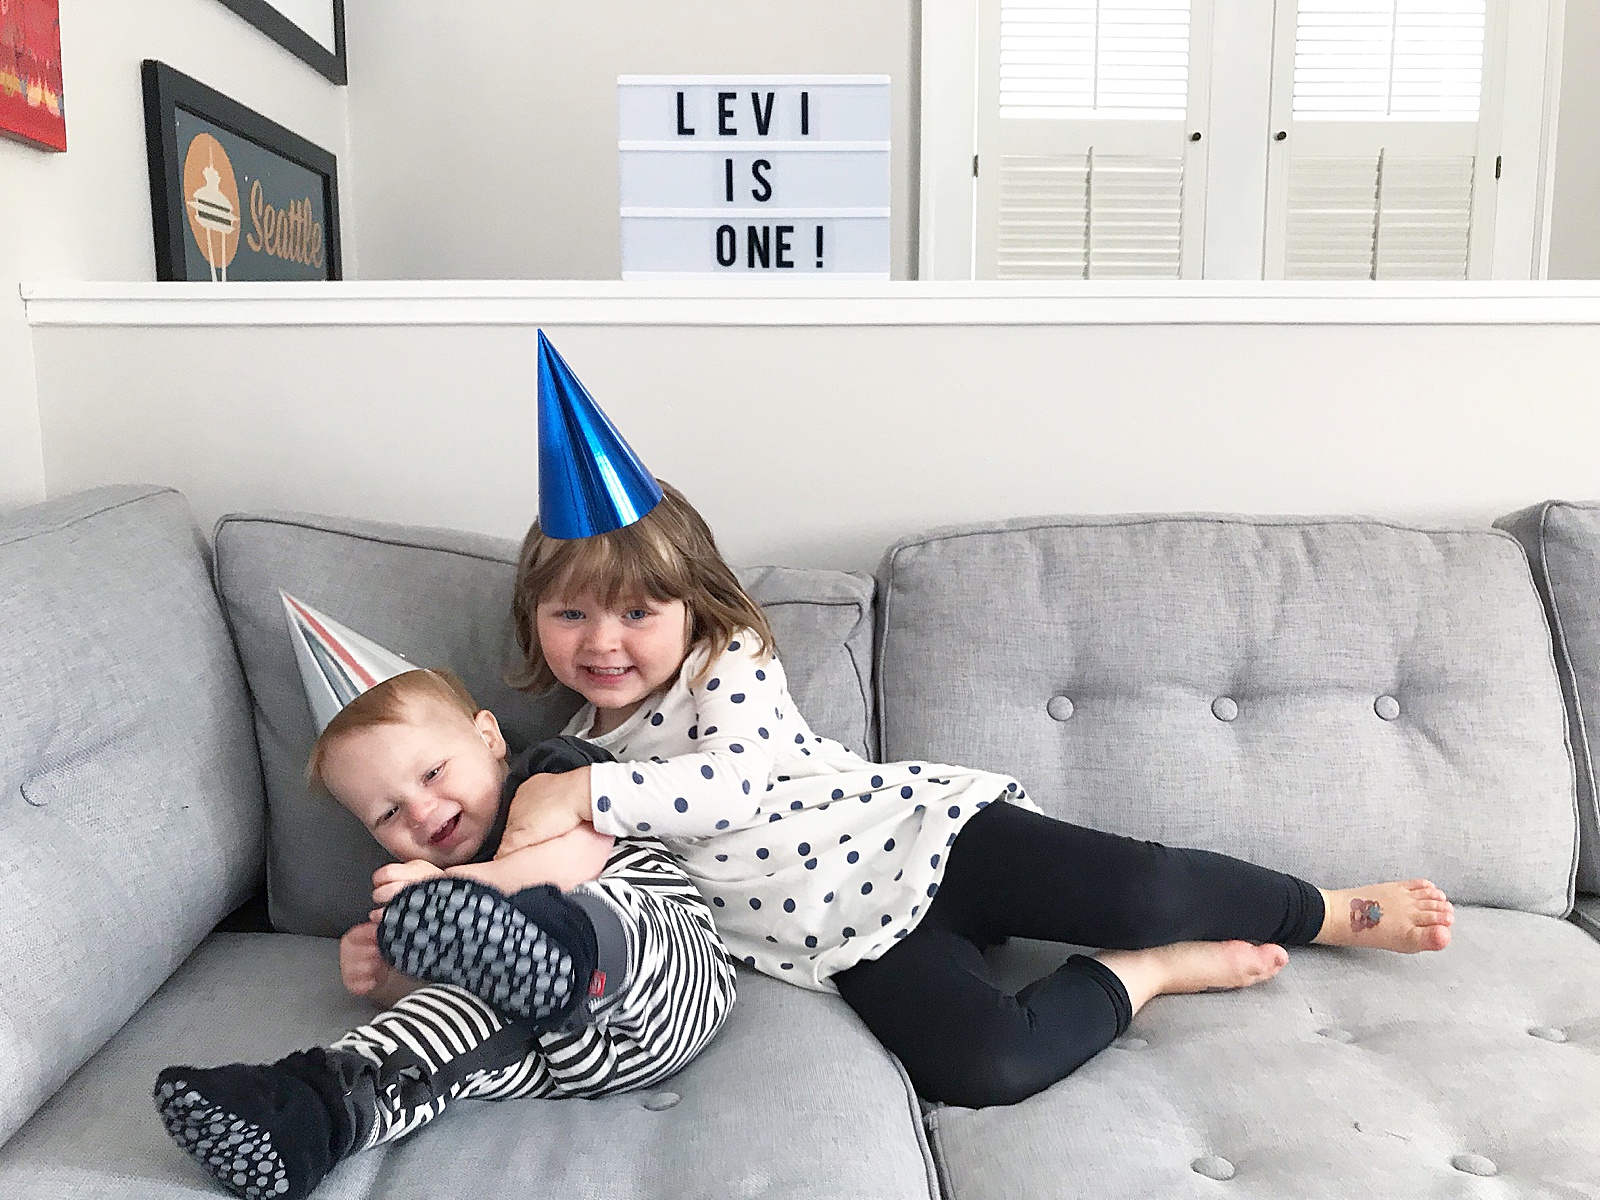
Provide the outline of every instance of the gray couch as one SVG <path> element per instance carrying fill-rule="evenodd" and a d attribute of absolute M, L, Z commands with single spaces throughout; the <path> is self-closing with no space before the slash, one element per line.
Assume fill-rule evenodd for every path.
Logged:
<path fill-rule="evenodd" d="M 699 1061 L 658 1090 L 596 1102 L 461 1103 L 412 1140 L 351 1160 L 324 1183 L 318 1197 L 832 1197 L 994 1200 L 1034 1197 L 1600 1197 L 1600 945 L 1569 919 L 1578 889 L 1600 891 L 1600 833 L 1584 715 L 1600 711 L 1600 510 L 1548 504 L 1506 520 L 1517 539 L 1493 530 L 1422 530 L 1362 519 L 1043 518 L 929 532 L 890 547 L 877 578 L 766 567 L 745 576 L 770 613 L 799 703 L 819 730 L 872 754 L 969 763 L 1015 773 L 1050 812 L 1108 829 L 1232 852 L 1333 885 L 1425 873 L 1453 894 L 1459 918 L 1449 951 L 1417 958 L 1309 948 L 1275 981 L 1243 992 L 1152 1001 L 1120 1042 L 1068 1080 L 1017 1106 L 980 1110 L 925 1107 L 843 1003 L 746 972 L 731 1021 Z M 265 1060 L 333 1037 L 371 1012 L 339 987 L 335 936 L 361 915 L 377 849 L 341 810 L 308 794 L 302 772 L 312 733 L 276 595 L 281 586 L 418 662 L 453 665 L 521 742 L 556 729 L 573 700 L 532 701 L 505 688 L 514 545 L 474 535 L 278 513 L 225 517 L 208 547 L 176 492 L 129 486 L 98 490 L 0 517 L 0 1135 L 0 1197 L 216 1196 L 215 1187 L 167 1142 L 147 1097 L 155 1071 L 173 1061 Z M 1018 984 L 1054 966 L 1070 949 L 1012 942 L 994 954 Z M 234 914 L 266 880 L 273 933 Z"/>

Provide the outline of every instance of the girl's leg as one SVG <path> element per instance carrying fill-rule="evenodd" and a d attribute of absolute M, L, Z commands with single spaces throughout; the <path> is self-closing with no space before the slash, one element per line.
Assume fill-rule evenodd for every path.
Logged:
<path fill-rule="evenodd" d="M 1184 941 L 1243 940 L 1258 943 L 1307 944 L 1316 937 L 1324 922 L 1324 905 L 1319 890 L 1297 878 L 1214 852 L 1174 848 L 1082 827 L 1002 802 L 988 806 L 964 827 L 953 846 L 939 897 L 980 945 L 1015 936 L 1132 951 Z"/>
<path fill-rule="evenodd" d="M 1444 892 L 1425 879 L 1391 882 L 1340 890 L 1322 890 L 1326 917 L 1314 942 L 1325 945 L 1374 947 L 1406 953 L 1443 950 L 1450 942 L 1454 911 Z"/>
<path fill-rule="evenodd" d="M 1441 949 L 1448 942 L 1453 913 L 1442 892 L 1424 880 L 1383 884 L 1341 892 L 1324 892 L 1295 877 L 1210 851 L 1176 848 L 1100 832 L 1001 803 L 989 806 L 964 828 L 953 847 L 940 899 L 948 898 L 964 928 L 982 945 L 1004 936 L 1021 936 L 1133 951 L 1188 940 L 1242 940 L 1255 943 L 1363 945 L 1402 951 Z"/>
<path fill-rule="evenodd" d="M 940 920 L 942 892 L 921 923 L 877 960 L 865 961 L 833 977 L 840 993 L 884 1046 L 900 1059 L 920 1096 L 967 1108 L 1016 1103 L 1068 1075 L 1125 1031 L 1133 1014 L 1126 989 L 1110 969 L 1093 959 L 1077 955 L 1056 972 L 1012 997 L 996 984 L 978 947 Z"/>

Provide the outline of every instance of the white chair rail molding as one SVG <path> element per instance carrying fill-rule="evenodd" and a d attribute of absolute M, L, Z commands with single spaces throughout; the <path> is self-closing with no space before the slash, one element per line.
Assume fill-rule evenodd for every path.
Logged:
<path fill-rule="evenodd" d="M 523 434 L 532 435 L 535 329 L 545 328 L 660 475 L 687 488 L 735 560 L 868 569 L 889 537 L 908 527 L 1028 513 L 1174 511 L 1336 513 L 1479 524 L 1546 495 L 1600 495 L 1592 447 L 1600 438 L 1591 380 L 1600 354 L 1600 285 L 1589 283 L 1395 283 L 1174 281 L 843 283 L 802 280 L 779 289 L 722 282 L 352 282 L 314 286 L 30 285 L 25 297 L 38 368 L 42 456 L 50 495 L 119 479 L 158 479 L 180 485 L 203 522 L 240 508 L 302 509 L 519 535 L 536 500 Z"/>

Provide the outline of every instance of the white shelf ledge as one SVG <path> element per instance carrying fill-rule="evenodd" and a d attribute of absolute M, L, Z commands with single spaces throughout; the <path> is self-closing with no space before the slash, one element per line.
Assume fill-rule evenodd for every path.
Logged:
<path fill-rule="evenodd" d="M 1413 325 L 1600 325 L 1600 281 L 1489 283 L 1084 282 L 1000 283 L 786 281 L 782 287 L 758 280 L 657 281 L 400 281 L 320 283 L 40 283 L 22 287 L 28 322 L 34 326 L 402 326 L 445 325 L 756 326 Z"/>

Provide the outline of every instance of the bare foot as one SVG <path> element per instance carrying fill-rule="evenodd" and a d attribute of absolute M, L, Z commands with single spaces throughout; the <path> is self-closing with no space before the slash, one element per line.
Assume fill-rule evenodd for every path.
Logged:
<path fill-rule="evenodd" d="M 1208 942 L 1189 941 L 1138 951 L 1106 950 L 1095 956 L 1118 976 L 1127 990 L 1135 1013 L 1154 995 L 1243 988 L 1273 978 L 1288 962 L 1287 951 L 1275 944 L 1257 945 L 1244 941 Z"/>
<path fill-rule="evenodd" d="M 1405 953 L 1442 950 L 1449 944 L 1454 917 L 1453 908 L 1443 892 L 1426 879 L 1382 883 L 1348 890 L 1322 890 L 1326 911 L 1322 930 L 1314 941 L 1325 945 L 1375 947 Z"/>

